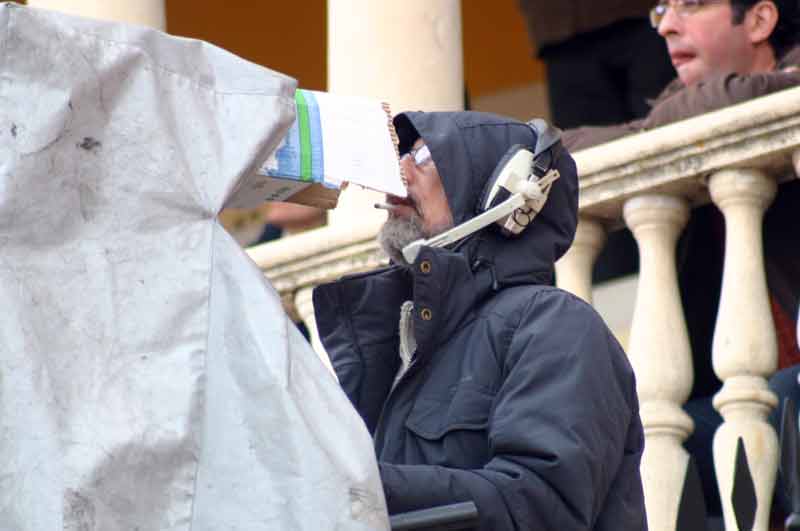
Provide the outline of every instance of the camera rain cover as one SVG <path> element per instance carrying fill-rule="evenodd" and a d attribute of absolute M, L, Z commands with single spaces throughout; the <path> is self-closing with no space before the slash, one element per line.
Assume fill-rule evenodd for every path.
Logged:
<path fill-rule="evenodd" d="M 388 529 L 385 505 L 370 435 L 334 379 L 283 312 L 277 293 L 216 219 L 223 204 L 272 152 L 294 119 L 294 81 L 207 44 L 128 25 L 87 20 L 11 4 L 0 4 L 0 405 L 0 528 L 18 531 L 281 530 Z"/>

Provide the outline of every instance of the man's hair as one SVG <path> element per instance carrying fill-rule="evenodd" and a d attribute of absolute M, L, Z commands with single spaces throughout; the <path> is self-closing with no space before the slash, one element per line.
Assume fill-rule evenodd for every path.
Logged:
<path fill-rule="evenodd" d="M 800 10 L 798 6 L 799 0 L 770 0 L 777 8 L 779 17 L 776 26 L 768 40 L 778 60 L 791 48 L 800 41 Z M 733 24 L 739 24 L 743 22 L 746 12 L 761 0 L 731 0 L 731 5 L 733 12 Z"/>

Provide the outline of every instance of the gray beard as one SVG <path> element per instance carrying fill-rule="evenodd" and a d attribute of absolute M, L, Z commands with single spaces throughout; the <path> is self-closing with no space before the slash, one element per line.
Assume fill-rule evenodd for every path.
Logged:
<path fill-rule="evenodd" d="M 427 237 L 423 230 L 420 217 L 415 215 L 408 219 L 404 219 L 393 216 L 389 216 L 387 220 L 381 228 L 378 237 L 378 241 L 388 256 L 396 263 L 405 267 L 411 267 L 402 255 L 402 249 L 409 244 L 419 239 Z"/>

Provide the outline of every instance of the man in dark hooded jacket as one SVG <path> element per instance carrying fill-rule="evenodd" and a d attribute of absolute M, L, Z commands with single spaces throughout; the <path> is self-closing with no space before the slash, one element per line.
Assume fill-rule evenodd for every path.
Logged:
<path fill-rule="evenodd" d="M 498 162 L 512 145 L 535 146 L 537 133 L 530 125 L 484 113 L 404 113 L 395 118 L 409 198 L 388 197 L 389 218 L 379 237 L 396 265 L 318 287 L 313 294 L 319 334 L 343 387 L 373 434 L 390 514 L 472 500 L 479 509 L 481 530 L 502 531 L 638 530 L 647 529 L 639 467 L 644 443 L 633 373 L 625 354 L 593 308 L 573 295 L 552 287 L 554 263 L 572 243 L 576 226 L 578 189 L 575 165 L 568 153 L 557 145 L 555 167 L 560 172 L 543 209 L 518 238 L 508 238 L 491 226 L 449 248 L 423 246 L 413 264 L 407 264 L 399 250 L 412 241 L 436 234 L 478 215 L 477 204 Z"/>

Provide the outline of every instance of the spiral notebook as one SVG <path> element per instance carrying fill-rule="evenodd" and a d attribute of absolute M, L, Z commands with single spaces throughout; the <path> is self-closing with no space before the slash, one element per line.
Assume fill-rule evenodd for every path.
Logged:
<path fill-rule="evenodd" d="M 246 186 L 247 190 L 240 190 L 236 195 L 257 194 L 261 201 L 288 201 L 326 208 L 334 208 L 341 185 L 346 182 L 401 197 L 407 196 L 398 157 L 396 133 L 394 129 L 388 104 L 373 100 L 298 89 L 295 95 L 297 115 L 295 121 L 276 150 Z"/>

